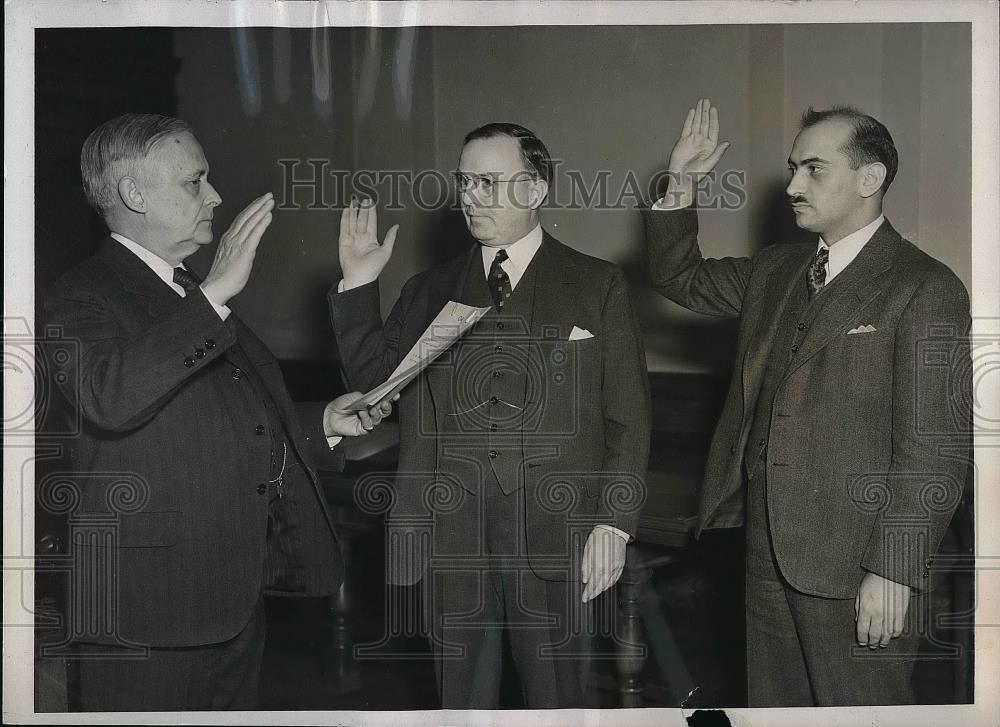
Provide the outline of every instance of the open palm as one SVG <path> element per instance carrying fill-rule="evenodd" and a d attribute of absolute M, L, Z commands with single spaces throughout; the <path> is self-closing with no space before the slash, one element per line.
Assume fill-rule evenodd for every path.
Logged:
<path fill-rule="evenodd" d="M 354 200 L 342 213 L 339 237 L 339 255 L 344 278 L 345 287 L 350 288 L 359 286 L 376 280 L 391 257 L 394 244 L 399 225 L 393 225 L 387 232 L 382 245 L 377 240 L 377 213 L 374 206 L 366 201 L 360 205 Z"/>
<path fill-rule="evenodd" d="M 729 146 L 728 142 L 719 143 L 719 122 L 717 109 L 711 105 L 709 99 L 700 99 L 696 106 L 688 111 L 682 132 L 671 153 L 668 167 L 669 171 L 677 175 L 691 175 L 692 181 L 711 171 L 716 165 Z"/>

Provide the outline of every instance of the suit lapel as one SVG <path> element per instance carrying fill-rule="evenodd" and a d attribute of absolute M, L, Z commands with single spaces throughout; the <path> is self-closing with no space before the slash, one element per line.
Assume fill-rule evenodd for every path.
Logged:
<path fill-rule="evenodd" d="M 827 297 L 808 331 L 800 347 L 800 352 L 786 373 L 786 377 L 829 343 L 832 339 L 853 321 L 857 312 L 880 294 L 884 283 L 883 273 L 890 269 L 900 240 L 899 235 L 886 220 L 854 260 L 819 295 L 813 305 L 820 303 L 823 297 Z"/>
<path fill-rule="evenodd" d="M 760 386 L 768 357 L 784 310 L 797 285 L 805 286 L 806 270 L 812 259 L 813 248 L 808 245 L 797 245 L 791 248 L 787 257 L 771 273 L 764 285 L 766 293 L 761 305 L 754 308 L 757 321 L 752 333 L 749 337 L 742 367 L 743 385 L 743 405 L 744 419 L 752 413 L 756 394 Z"/>
<path fill-rule="evenodd" d="M 97 255 L 106 264 L 115 271 L 121 281 L 123 290 L 135 297 L 143 299 L 151 318 L 157 318 L 178 305 L 182 297 L 153 272 L 146 264 L 119 242 L 109 236 L 102 245 Z"/>
<path fill-rule="evenodd" d="M 433 270 L 430 274 L 426 313 L 423 319 L 418 321 L 418 327 L 411 330 L 401 354 L 405 355 L 449 301 L 462 302 L 466 278 L 471 273 L 475 273 L 475 266 L 479 261 L 479 246 L 475 245 L 466 253 L 457 257 L 449 263 Z M 439 358 L 425 370 L 432 403 L 437 412 L 445 411 L 450 389 L 450 366 L 442 366 Z"/>

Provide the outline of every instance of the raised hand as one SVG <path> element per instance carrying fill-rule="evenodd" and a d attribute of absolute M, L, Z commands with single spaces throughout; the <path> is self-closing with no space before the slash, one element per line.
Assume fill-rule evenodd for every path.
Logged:
<path fill-rule="evenodd" d="M 730 145 L 729 142 L 718 143 L 719 127 L 718 112 L 708 99 L 700 99 L 694 108 L 689 110 L 680 136 L 671 153 L 668 165 L 669 179 L 667 191 L 663 204 L 666 208 L 676 208 L 688 206 L 693 200 L 695 185 L 702 176 L 712 171 Z"/>
<path fill-rule="evenodd" d="M 204 293 L 213 303 L 224 305 L 244 288 L 249 278 L 258 245 L 264 232 L 272 221 L 272 212 L 274 205 L 273 194 L 267 193 L 252 202 L 238 214 L 221 239 L 212 265 L 201 286 Z"/>
<path fill-rule="evenodd" d="M 365 200 L 359 205 L 353 199 L 351 203 L 342 213 L 339 240 L 339 255 L 344 278 L 344 288 L 348 289 L 360 286 L 376 280 L 390 259 L 399 225 L 393 225 L 387 232 L 383 241 L 380 245 L 377 238 L 377 212 L 370 201 Z"/>

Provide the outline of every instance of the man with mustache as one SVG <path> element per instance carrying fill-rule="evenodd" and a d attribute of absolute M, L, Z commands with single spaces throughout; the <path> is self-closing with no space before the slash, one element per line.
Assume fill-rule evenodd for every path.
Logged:
<path fill-rule="evenodd" d="M 747 525 L 747 685 L 751 706 L 902 704 L 914 701 L 911 681 L 933 558 L 961 495 L 969 463 L 969 384 L 960 376 L 969 371 L 969 299 L 961 281 L 946 267 L 902 238 L 882 215 L 882 200 L 897 171 L 897 154 L 889 132 L 878 120 L 847 107 L 806 112 L 787 161 L 792 176 L 786 190 L 799 225 L 819 238 L 808 245 L 774 245 L 749 258 L 703 259 L 698 246 L 698 215 L 691 208 L 696 180 L 713 169 L 729 145 L 719 142 L 718 111 L 704 98 L 690 111 L 669 160 L 670 179 L 665 197 L 645 214 L 649 261 L 656 290 L 680 305 L 703 314 L 740 317 L 737 359 L 726 403 L 712 441 L 701 498 L 699 529 Z M 925 366 L 921 346 L 929 340 L 951 366 Z"/>
<path fill-rule="evenodd" d="M 73 544 L 75 579 L 69 611 L 78 630 L 81 707 L 89 711 L 255 709 L 264 640 L 263 594 L 317 596 L 335 593 L 344 574 L 337 539 L 319 486 L 313 451 L 334 448 L 342 436 L 365 435 L 389 412 L 389 404 L 354 415 L 343 408 L 358 395 L 339 397 L 300 425 L 273 354 L 226 306 L 246 285 L 259 243 L 272 218 L 272 194 L 262 195 L 239 213 L 223 237 L 204 282 L 183 264 L 187 257 L 213 240 L 212 217 L 222 200 L 209 181 L 209 165 L 190 127 L 180 119 L 148 114 L 125 114 L 101 125 L 83 142 L 81 168 L 86 195 L 111 232 L 96 254 L 58 280 L 44 303 L 47 322 L 79 347 L 79 355 L 53 359 L 54 377 L 81 420 L 82 430 L 69 448 L 79 502 L 73 514 L 81 523 L 96 519 L 112 529 L 111 540 L 87 539 Z"/>
<path fill-rule="evenodd" d="M 394 507 L 387 517 L 390 583 L 423 585 L 443 709 L 489 709 L 499 706 L 502 630 L 506 628 L 527 708 L 585 707 L 592 599 L 615 583 L 623 569 L 626 540 L 636 533 L 649 445 L 649 393 L 641 337 L 621 271 L 611 264 L 578 253 L 546 234 L 538 214 L 547 194 L 553 167 L 547 150 L 535 133 L 515 124 L 493 122 L 467 134 L 456 173 L 465 222 L 477 244 L 456 259 L 410 278 L 384 325 L 380 317 L 378 276 L 390 257 L 396 230 L 391 228 L 382 246 L 377 243 L 375 209 L 350 207 L 342 221 L 339 248 L 344 280 L 329 299 L 332 317 L 349 382 L 362 390 L 382 384 L 449 300 L 492 310 L 404 391 L 399 403 L 401 439 Z"/>

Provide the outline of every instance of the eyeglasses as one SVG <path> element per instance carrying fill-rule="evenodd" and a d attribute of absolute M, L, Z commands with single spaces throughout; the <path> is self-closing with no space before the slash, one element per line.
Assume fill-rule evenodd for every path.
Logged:
<path fill-rule="evenodd" d="M 479 175 L 455 171 L 453 174 L 459 193 L 465 193 L 471 190 L 484 195 L 490 195 L 494 190 L 495 185 L 515 183 L 525 181 L 537 181 L 537 176 L 534 172 L 520 171 L 516 173 L 513 178 L 504 180 L 497 179 L 495 175 Z"/>

